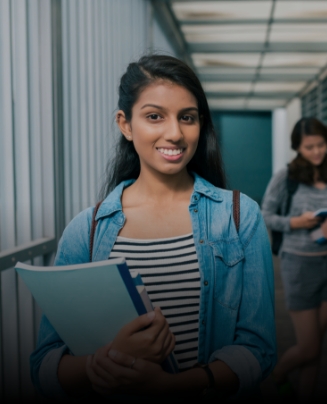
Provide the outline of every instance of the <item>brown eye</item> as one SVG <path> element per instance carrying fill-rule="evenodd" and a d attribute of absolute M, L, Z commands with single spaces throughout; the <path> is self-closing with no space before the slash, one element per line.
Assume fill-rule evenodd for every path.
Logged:
<path fill-rule="evenodd" d="M 157 114 L 151 114 L 147 117 L 150 118 L 152 120 L 157 120 L 161 117 Z"/>
<path fill-rule="evenodd" d="M 193 121 L 195 120 L 193 116 L 187 115 L 185 115 L 181 117 L 182 120 L 189 123 L 195 122 Z"/>

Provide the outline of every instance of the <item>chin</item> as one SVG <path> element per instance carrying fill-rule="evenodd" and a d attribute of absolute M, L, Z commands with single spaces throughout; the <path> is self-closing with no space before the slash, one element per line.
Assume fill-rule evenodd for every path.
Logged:
<path fill-rule="evenodd" d="M 319 161 L 316 161 L 312 162 L 312 166 L 313 165 L 317 167 L 321 165 L 323 163 L 324 159 L 323 159 Z"/>

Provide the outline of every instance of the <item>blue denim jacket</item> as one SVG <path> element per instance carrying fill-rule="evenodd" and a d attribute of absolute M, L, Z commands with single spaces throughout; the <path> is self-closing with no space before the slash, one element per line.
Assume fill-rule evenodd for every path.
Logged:
<path fill-rule="evenodd" d="M 198 361 L 207 363 L 218 359 L 224 361 L 235 373 L 239 379 L 239 389 L 234 398 L 241 397 L 257 388 L 262 380 L 272 371 L 276 361 L 276 344 L 274 314 L 274 283 L 271 250 L 266 228 L 257 203 L 242 193 L 240 200 L 240 228 L 238 234 L 233 220 L 232 207 L 232 191 L 218 189 L 194 173 L 195 183 L 189 207 L 201 279 L 201 296 L 200 301 Z M 36 350 L 31 354 L 31 373 L 34 384 L 46 395 L 52 397 L 65 397 L 57 378 L 57 368 L 61 357 L 68 349 L 44 315 L 41 322 Z M 96 217 L 98 221 L 94 240 L 93 261 L 106 260 L 125 221 L 121 203 L 122 190 L 135 180 L 129 180 L 118 185 L 102 203 Z M 76 216 L 66 228 L 59 243 L 55 265 L 64 265 L 88 262 L 90 229 L 93 208 L 88 208 Z"/>

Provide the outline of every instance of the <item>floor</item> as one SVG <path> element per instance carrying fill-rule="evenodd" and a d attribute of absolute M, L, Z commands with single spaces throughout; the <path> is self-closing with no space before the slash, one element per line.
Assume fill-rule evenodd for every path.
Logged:
<path fill-rule="evenodd" d="M 278 356 L 279 357 L 290 347 L 295 343 L 295 337 L 289 314 L 285 307 L 283 289 L 280 274 L 278 258 L 274 257 L 275 279 L 275 299 L 276 321 Z M 318 382 L 315 394 L 315 403 L 327 403 L 327 332 L 324 339 L 321 365 Z M 261 384 L 261 390 L 266 404 L 283 402 L 278 395 L 271 376 L 270 376 Z M 297 385 L 297 371 L 294 371 L 289 378 L 296 391 Z M 292 402 L 298 402 L 298 400 L 292 400 Z"/>

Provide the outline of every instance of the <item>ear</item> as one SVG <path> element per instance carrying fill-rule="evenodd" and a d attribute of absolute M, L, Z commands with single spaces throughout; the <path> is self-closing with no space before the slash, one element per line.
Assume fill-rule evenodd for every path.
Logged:
<path fill-rule="evenodd" d="M 132 140 L 132 133 L 131 126 L 129 121 L 127 121 L 124 111 L 120 110 L 119 110 L 116 115 L 116 122 L 121 132 L 129 142 L 130 141 Z"/>

